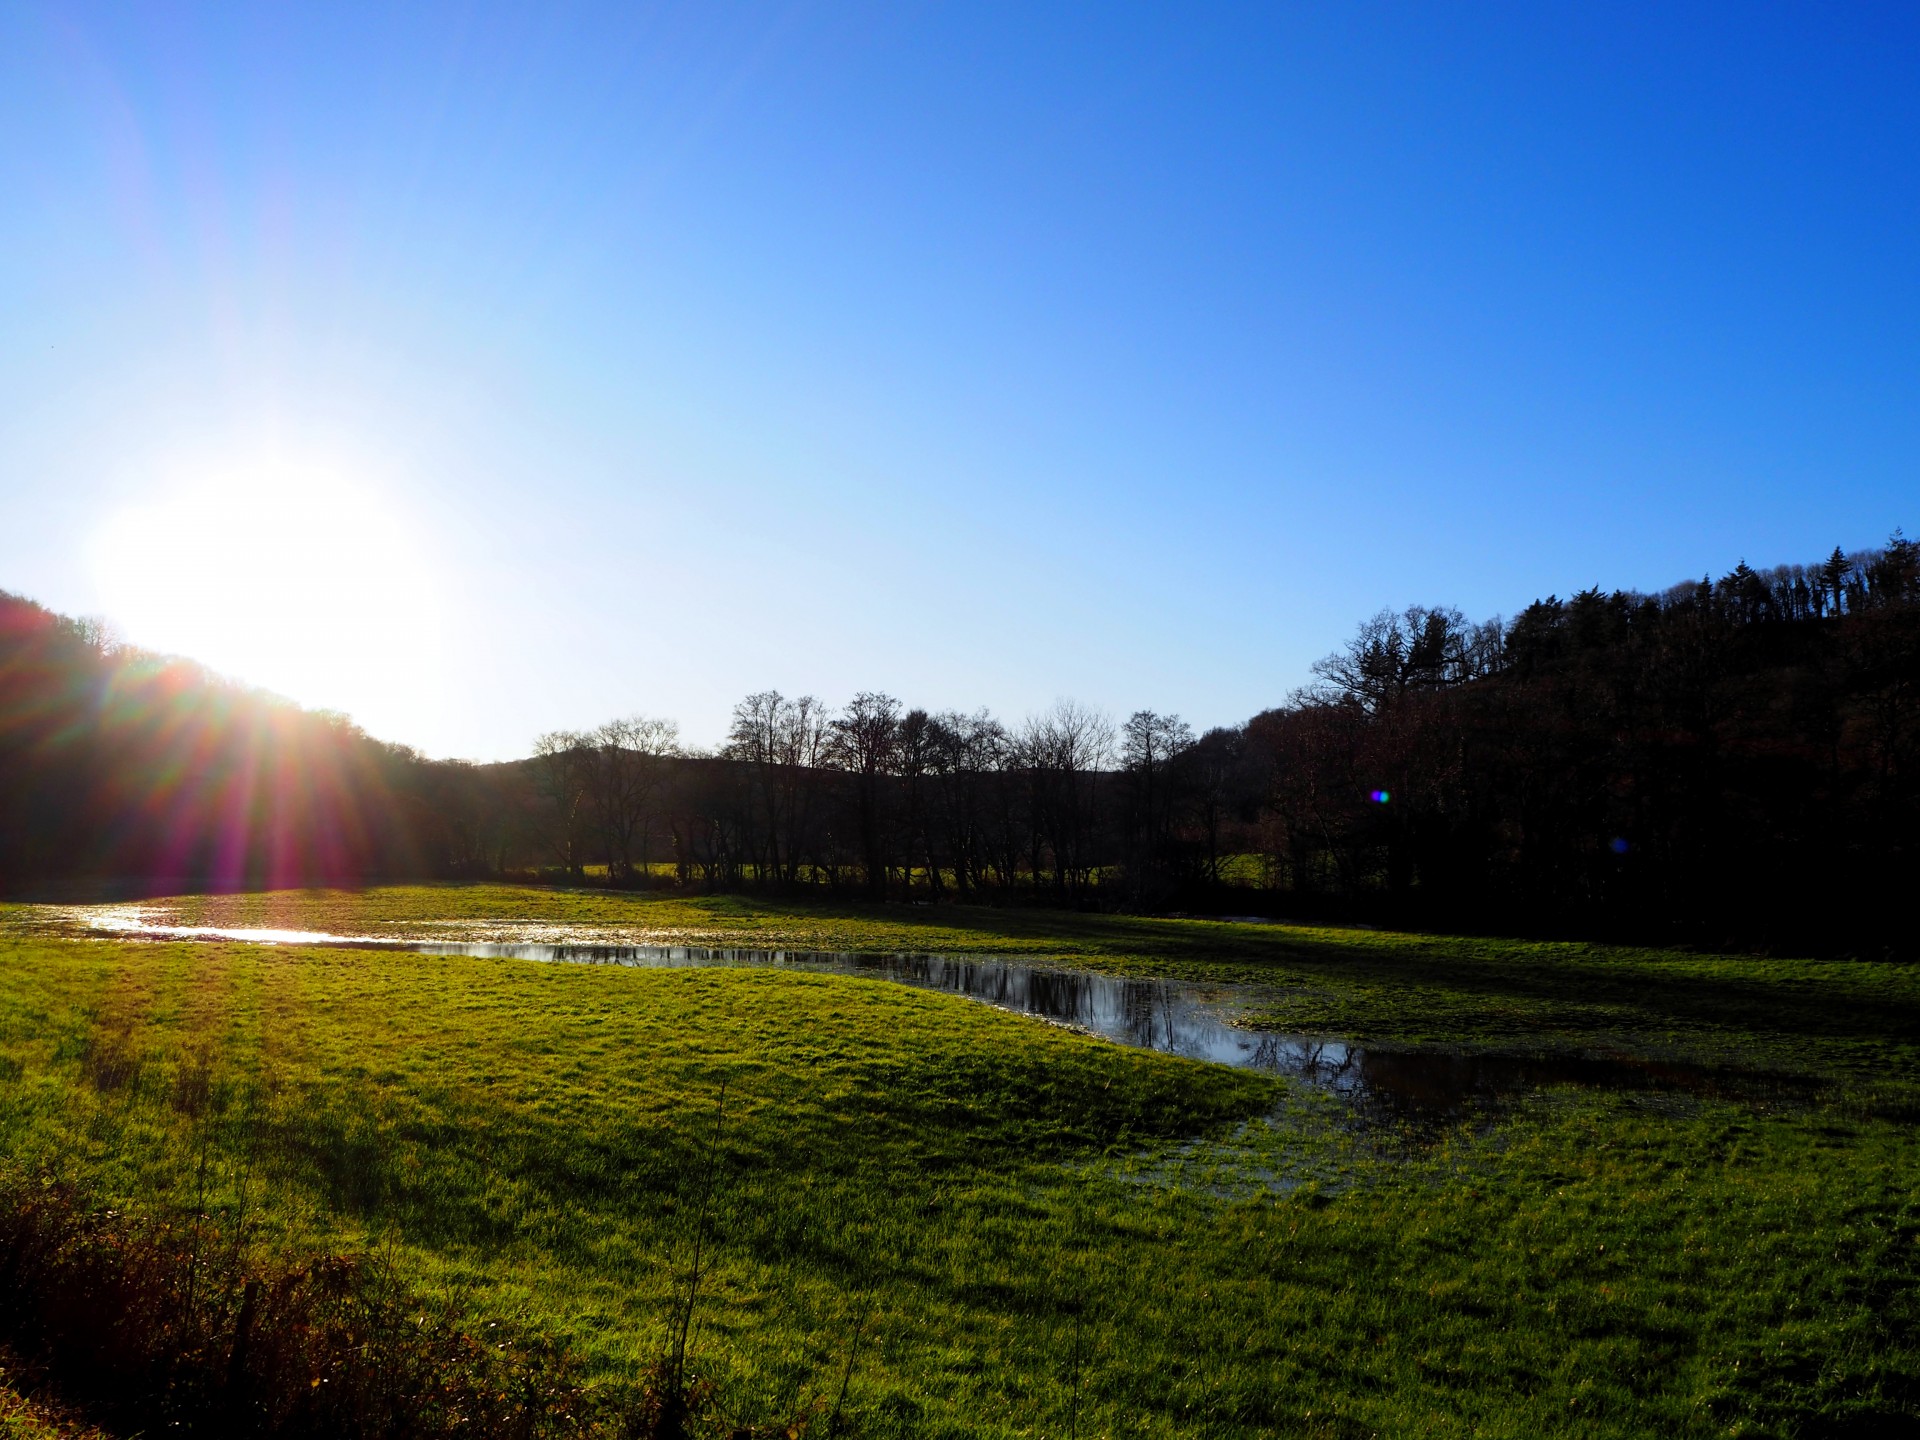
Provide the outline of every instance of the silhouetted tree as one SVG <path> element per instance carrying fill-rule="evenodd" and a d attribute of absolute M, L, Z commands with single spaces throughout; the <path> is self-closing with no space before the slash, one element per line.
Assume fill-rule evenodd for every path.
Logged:
<path fill-rule="evenodd" d="M 892 697 L 878 692 L 861 692 L 831 723 L 830 762 L 854 776 L 860 849 L 866 891 L 875 898 L 885 898 L 888 872 L 888 788 L 883 782 L 893 771 L 900 745 L 900 703 Z"/>
<path fill-rule="evenodd" d="M 661 804 L 671 762 L 681 754 L 677 722 L 641 716 L 609 721 L 585 735 L 574 737 L 585 801 L 597 828 L 612 881 L 630 884 L 643 873 L 650 856 L 651 836 L 661 821 Z"/>
<path fill-rule="evenodd" d="M 1173 892 L 1182 877 L 1176 830 L 1186 788 L 1182 764 L 1195 742 L 1190 726 L 1178 717 L 1144 710 L 1133 713 L 1120 729 L 1120 761 L 1124 803 L 1122 822 L 1124 875 L 1129 895 L 1136 902 L 1162 899 Z"/>

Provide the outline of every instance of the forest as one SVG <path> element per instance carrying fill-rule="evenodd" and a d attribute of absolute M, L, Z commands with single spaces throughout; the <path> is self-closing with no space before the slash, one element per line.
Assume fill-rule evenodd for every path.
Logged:
<path fill-rule="evenodd" d="M 308 710 L 114 641 L 103 627 L 0 594 L 0 883 L 17 895 L 87 886 L 226 889 L 408 878 L 520 877 L 619 886 L 1057 905 L 1167 913 L 1254 913 L 1417 926 L 1866 952 L 1889 945 L 1908 923 L 1920 820 L 1920 547 L 1896 531 L 1885 547 L 1682 583 L 1657 594 L 1591 588 L 1479 623 L 1446 606 L 1380 612 L 1314 669 L 1312 682 L 1240 725 L 1198 732 L 1175 714 L 1141 710 L 1119 721 L 1066 701 L 1016 724 L 980 711 L 931 713 L 873 691 L 838 706 L 766 690 L 738 703 L 725 744 L 707 752 L 682 744 L 673 721 L 639 716 L 540 737 L 525 760 L 487 765 L 433 759 L 362 734 L 345 716 Z"/>

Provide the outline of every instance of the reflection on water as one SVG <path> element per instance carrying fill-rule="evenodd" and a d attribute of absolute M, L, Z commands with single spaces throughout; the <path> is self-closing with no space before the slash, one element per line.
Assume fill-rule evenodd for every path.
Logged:
<path fill-rule="evenodd" d="M 388 943 L 370 938 L 364 940 L 325 933 L 289 929 L 176 925 L 150 923 L 138 907 L 94 911 L 80 910 L 68 913 L 80 919 L 90 930 L 135 938 L 205 940 L 224 939 L 276 945 L 288 944 L 334 946 L 368 944 L 392 948 Z"/>
<path fill-rule="evenodd" d="M 159 939 L 222 939 L 269 943 L 377 948 L 426 954 L 655 968 L 744 967 L 864 976 L 962 996 L 1137 1048 L 1291 1077 L 1371 1109 L 1426 1119 L 1458 1115 L 1507 1097 L 1550 1086 L 1776 1096 L 1798 1084 L 1790 1077 L 1766 1077 L 1627 1058 L 1525 1056 L 1400 1049 L 1240 1028 L 1230 1021 L 1234 1009 L 1261 997 L 1256 987 L 1205 987 L 1171 979 L 1118 977 L 997 958 L 913 953 L 867 954 L 668 945 L 395 940 L 282 930 L 155 925 L 133 910 L 89 914 L 89 928 L 122 936 Z"/>

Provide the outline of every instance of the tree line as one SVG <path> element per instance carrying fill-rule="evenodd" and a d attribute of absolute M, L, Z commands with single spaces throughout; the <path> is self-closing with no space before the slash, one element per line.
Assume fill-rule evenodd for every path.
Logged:
<path fill-rule="evenodd" d="M 868 691 L 837 707 L 768 690 L 743 698 L 719 747 L 687 747 L 672 720 L 637 716 L 539 738 L 527 760 L 494 766 L 437 761 L 366 738 L 344 721 L 242 693 L 180 663 L 129 652 L 21 600 L 0 604 L 0 858 L 8 876 L 158 872 L 221 883 L 304 876 L 543 874 L 580 883 L 1164 909 L 1236 910 L 1496 929 L 1543 929 L 1818 946 L 1877 944 L 1907 923 L 1920 805 L 1914 783 L 1920 714 L 1920 551 L 1899 532 L 1882 548 L 1684 583 L 1657 594 L 1590 589 L 1479 623 L 1446 606 L 1376 614 L 1283 703 L 1240 724 L 1197 732 L 1177 715 L 1143 710 L 1118 721 L 1068 701 L 1014 723 L 983 712 L 932 712 Z"/>

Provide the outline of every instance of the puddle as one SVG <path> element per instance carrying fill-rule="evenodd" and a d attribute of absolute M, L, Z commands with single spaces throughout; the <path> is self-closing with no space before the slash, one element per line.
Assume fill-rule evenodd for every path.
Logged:
<path fill-rule="evenodd" d="M 293 930 L 155 924 L 133 909 L 71 913 L 71 918 L 93 932 L 132 938 L 207 940 L 391 950 L 422 954 L 655 968 L 742 967 L 856 975 L 958 995 L 1128 1046 L 1283 1076 L 1336 1096 L 1381 1119 L 1442 1120 L 1481 1111 L 1517 1096 L 1553 1087 L 1660 1092 L 1766 1100 L 1804 1098 L 1813 1086 L 1803 1079 L 1626 1057 L 1525 1056 L 1349 1044 L 1338 1040 L 1246 1029 L 1233 1023 L 1236 1013 L 1263 998 L 1256 987 L 1202 986 L 1171 979 L 1118 977 L 992 957 L 913 953 L 870 954 L 652 944 L 617 944 L 354 937 Z"/>

